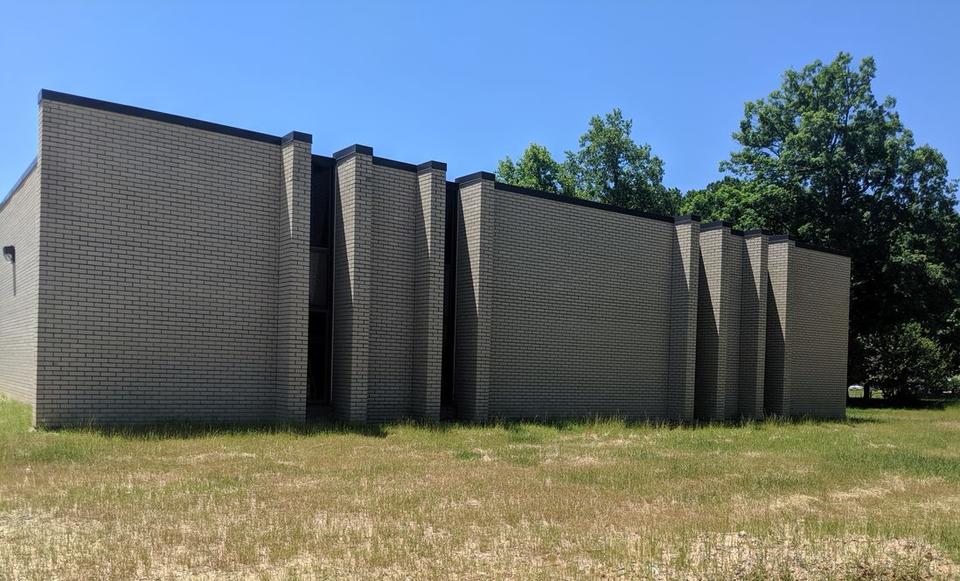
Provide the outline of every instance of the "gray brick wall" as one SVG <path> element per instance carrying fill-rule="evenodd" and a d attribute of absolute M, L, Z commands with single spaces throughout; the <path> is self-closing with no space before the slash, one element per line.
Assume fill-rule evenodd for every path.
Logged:
<path fill-rule="evenodd" d="M 443 306 L 445 248 L 446 170 L 432 168 L 423 168 L 418 173 L 418 205 L 414 213 L 415 266 L 414 281 L 414 307 L 413 322 L 414 330 L 411 413 L 414 417 L 431 420 L 439 419 L 440 413 L 442 354 Z"/>
<path fill-rule="evenodd" d="M 288 421 L 304 421 L 306 414 L 309 305 L 311 188 L 312 161 L 310 144 L 301 141 L 291 140 L 282 145 L 282 168 L 283 190 L 280 197 L 279 219 L 277 228 L 278 244 L 277 348 L 276 419 Z"/>
<path fill-rule="evenodd" d="M 697 345 L 696 418 L 704 420 L 726 420 L 760 417 L 763 412 L 763 377 L 766 337 L 767 239 L 758 233 L 745 237 L 724 225 L 701 233 L 701 266 L 697 325 L 698 341 Z"/>
<path fill-rule="evenodd" d="M 740 320 L 739 399 L 738 404 L 739 416 L 757 418 L 763 415 L 764 378 L 766 349 L 766 318 L 768 283 L 768 238 L 758 233 L 747 234 L 742 255 Z"/>
<path fill-rule="evenodd" d="M 40 179 L 39 170 L 35 167 L 11 195 L 0 210 L 0 246 L 15 246 L 17 260 L 13 264 L 0 260 L 0 393 L 33 405 L 36 395 L 39 263 Z"/>
<path fill-rule="evenodd" d="M 849 258 L 790 245 L 790 299 L 793 304 L 791 321 L 793 326 L 788 336 L 791 362 L 790 414 L 794 416 L 844 417 L 847 392 L 847 363 L 850 268 Z"/>
<path fill-rule="evenodd" d="M 346 406 L 340 416 L 352 421 L 384 421 L 412 417 L 439 419 L 443 289 L 445 171 L 435 170 L 420 172 L 373 163 L 373 156 L 357 152 L 338 166 L 339 194 L 338 263 L 335 287 L 335 356 L 354 360 L 353 366 L 344 361 L 334 363 L 334 389 L 337 406 Z"/>
<path fill-rule="evenodd" d="M 367 408 L 370 351 L 369 336 L 371 280 L 371 251 L 372 198 L 356 194 L 368 189 L 373 173 L 371 156 L 357 154 L 337 163 L 337 197 L 335 227 L 334 277 L 333 356 L 333 406 L 339 418 L 353 422 L 366 422 Z"/>
<path fill-rule="evenodd" d="M 788 332 L 793 326 L 790 322 L 791 311 L 794 306 L 789 300 L 789 276 L 791 243 L 784 242 L 768 245 L 768 280 L 765 371 L 764 378 L 764 407 L 765 413 L 785 416 L 790 414 L 790 402 L 789 391 L 791 383 L 792 354 L 788 349 Z"/>
<path fill-rule="evenodd" d="M 792 241 L 780 241 L 769 246 L 770 294 L 767 319 L 766 402 L 767 412 L 798 417 L 843 417 L 845 413 L 846 389 L 850 260 L 846 257 L 799 247 Z"/>
<path fill-rule="evenodd" d="M 489 417 L 491 369 L 491 326 L 494 278 L 493 261 L 494 247 L 490 242 L 494 235 L 494 194 L 492 182 L 484 180 L 460 186 L 458 224 L 455 357 L 455 398 L 459 418 L 475 421 L 486 421 Z"/>
<path fill-rule="evenodd" d="M 634 418 L 665 417 L 675 412 L 668 389 L 671 380 L 669 370 L 671 299 L 674 277 L 673 254 L 676 233 L 673 224 L 493 189 L 493 183 L 486 180 L 464 187 L 461 193 L 463 222 L 460 255 L 458 314 L 458 379 L 468 374 L 475 385 L 467 387 L 467 394 L 480 402 L 486 374 L 490 417 L 506 418 L 537 417 L 548 418 L 602 414 Z M 468 405 L 468 417 L 482 418 L 478 404 Z"/>
<path fill-rule="evenodd" d="M 340 418 L 356 422 L 439 417 L 446 219 L 458 221 L 455 389 L 459 417 L 470 420 L 597 415 L 666 419 L 755 417 L 763 413 L 842 417 L 845 403 L 849 259 L 754 233 L 741 237 L 725 227 L 705 230 L 690 220 L 673 223 L 507 191 L 485 177 L 461 185 L 458 216 L 445 216 L 446 175 L 441 163 L 414 167 L 381 160 L 360 146 L 337 160 L 334 244 L 333 405 Z M 12 265 L 0 265 L 0 391 L 35 405 L 36 423 L 47 426 L 165 421 L 304 421 L 306 414 L 311 152 L 306 140 L 254 139 L 44 98 L 41 104 L 39 165 L 0 212 L 0 243 L 17 245 L 15 296 Z"/>
<path fill-rule="evenodd" d="M 293 224 L 298 237 L 303 221 L 302 210 L 280 202 L 303 196 L 286 191 L 281 146 L 163 122 L 47 100 L 41 102 L 41 277 L 39 291 L 39 344 L 36 415 L 40 425 L 147 422 L 171 419 L 210 421 L 258 421 L 273 418 L 276 406 L 279 293 L 278 264 L 284 262 L 277 222 Z M 305 363 L 287 361 L 285 371 L 293 380 Z M 294 220 L 280 218 L 282 210 L 295 212 Z M 302 170 L 299 160 L 292 160 L 294 173 Z"/>
<path fill-rule="evenodd" d="M 678 420 L 691 420 L 694 416 L 697 337 L 697 316 L 700 270 L 700 225 L 694 221 L 676 225 L 673 246 L 670 333 L 670 359 L 669 368 L 670 404 L 668 418 Z"/>

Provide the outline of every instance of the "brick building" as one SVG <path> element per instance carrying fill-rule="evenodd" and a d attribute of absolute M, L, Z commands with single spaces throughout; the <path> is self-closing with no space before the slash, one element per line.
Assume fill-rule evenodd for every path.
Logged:
<path fill-rule="evenodd" d="M 484 171 L 448 182 L 445 164 L 433 161 L 414 165 L 376 157 L 370 147 L 355 145 L 327 157 L 311 154 L 311 136 L 296 131 L 280 137 L 44 90 L 39 95 L 39 155 L 0 207 L 0 243 L 8 260 L 0 264 L 0 392 L 33 405 L 36 425 L 147 423 L 171 420 L 232 422 L 301 421 L 322 413 L 357 422 L 455 417 L 467 420 L 615 415 L 633 419 L 726 419 L 773 414 L 841 418 L 845 403 L 849 278 L 849 259 L 759 231 L 736 232 L 727 224 L 652 215 L 505 185 Z"/>

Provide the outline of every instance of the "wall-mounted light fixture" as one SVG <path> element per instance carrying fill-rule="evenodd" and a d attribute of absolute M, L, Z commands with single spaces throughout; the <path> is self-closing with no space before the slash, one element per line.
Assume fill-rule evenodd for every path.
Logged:
<path fill-rule="evenodd" d="M 3 249 L 3 256 L 6 261 L 11 263 L 15 263 L 15 246 L 4 246 Z"/>

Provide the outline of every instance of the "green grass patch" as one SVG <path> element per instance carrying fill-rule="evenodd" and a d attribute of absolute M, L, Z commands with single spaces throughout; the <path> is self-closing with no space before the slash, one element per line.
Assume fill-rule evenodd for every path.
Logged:
<path fill-rule="evenodd" d="M 29 407 L 0 398 L 0 569 L 17 578 L 84 579 L 95 569 L 102 578 L 250 577 L 254 578 L 421 577 L 592 577 L 797 578 L 812 571 L 815 578 L 952 578 L 960 573 L 960 409 L 855 409 L 839 422 L 769 420 L 732 425 L 669 426 L 604 419 L 544 423 L 514 422 L 488 425 L 403 423 L 359 428 L 340 424 L 247 427 L 170 425 L 133 429 L 32 430 Z"/>

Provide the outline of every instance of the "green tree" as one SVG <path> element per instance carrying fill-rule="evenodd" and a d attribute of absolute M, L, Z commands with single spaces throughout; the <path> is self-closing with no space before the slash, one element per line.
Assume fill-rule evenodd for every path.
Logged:
<path fill-rule="evenodd" d="M 862 341 L 865 347 L 864 385 L 881 391 L 885 398 L 896 400 L 910 400 L 920 396 L 939 396 L 948 384 L 949 378 L 948 360 L 939 344 L 923 330 L 919 323 L 911 322 L 883 332 L 865 336 Z"/>
<path fill-rule="evenodd" d="M 732 223 L 734 228 L 743 230 L 763 228 L 776 232 L 787 232 L 792 229 L 795 212 L 795 197 L 789 192 L 775 185 L 768 185 L 727 176 L 721 180 L 710 183 L 704 190 L 690 190 L 680 203 L 680 214 L 686 215 L 693 214 L 707 220 L 723 220 Z"/>
<path fill-rule="evenodd" d="M 532 142 L 523 153 L 516 163 L 508 156 L 499 162 L 497 170 L 497 178 L 500 182 L 538 190 L 569 195 L 573 194 L 572 186 L 561 164 L 554 160 L 549 151 L 543 146 Z"/>
<path fill-rule="evenodd" d="M 955 210 L 957 183 L 948 179 L 946 159 L 935 148 L 917 144 L 895 110 L 894 98 L 876 99 L 871 86 L 877 70 L 872 58 L 864 58 L 856 68 L 849 54 L 842 53 L 831 63 L 814 62 L 798 71 L 788 70 L 780 87 L 765 98 L 745 104 L 745 116 L 734 136 L 742 147 L 720 166 L 739 181 L 711 185 L 705 190 L 690 193 L 684 208 L 705 210 L 703 218 L 736 220 L 771 229 L 786 230 L 804 241 L 845 251 L 852 258 L 850 380 L 861 381 L 868 344 L 860 338 L 895 331 L 915 321 L 941 339 L 955 337 L 960 278 L 956 258 L 960 252 L 960 221 Z M 957 351 L 956 343 L 942 346 L 948 351 Z"/>
<path fill-rule="evenodd" d="M 620 109 L 615 109 L 602 117 L 598 115 L 590 118 L 588 130 L 579 138 L 579 151 L 568 151 L 565 167 L 578 194 L 582 197 L 622 207 L 673 215 L 679 209 L 680 195 L 679 190 L 666 188 L 663 184 L 663 161 L 653 154 L 650 145 L 638 145 L 631 137 L 632 121 L 624 118 Z"/>

